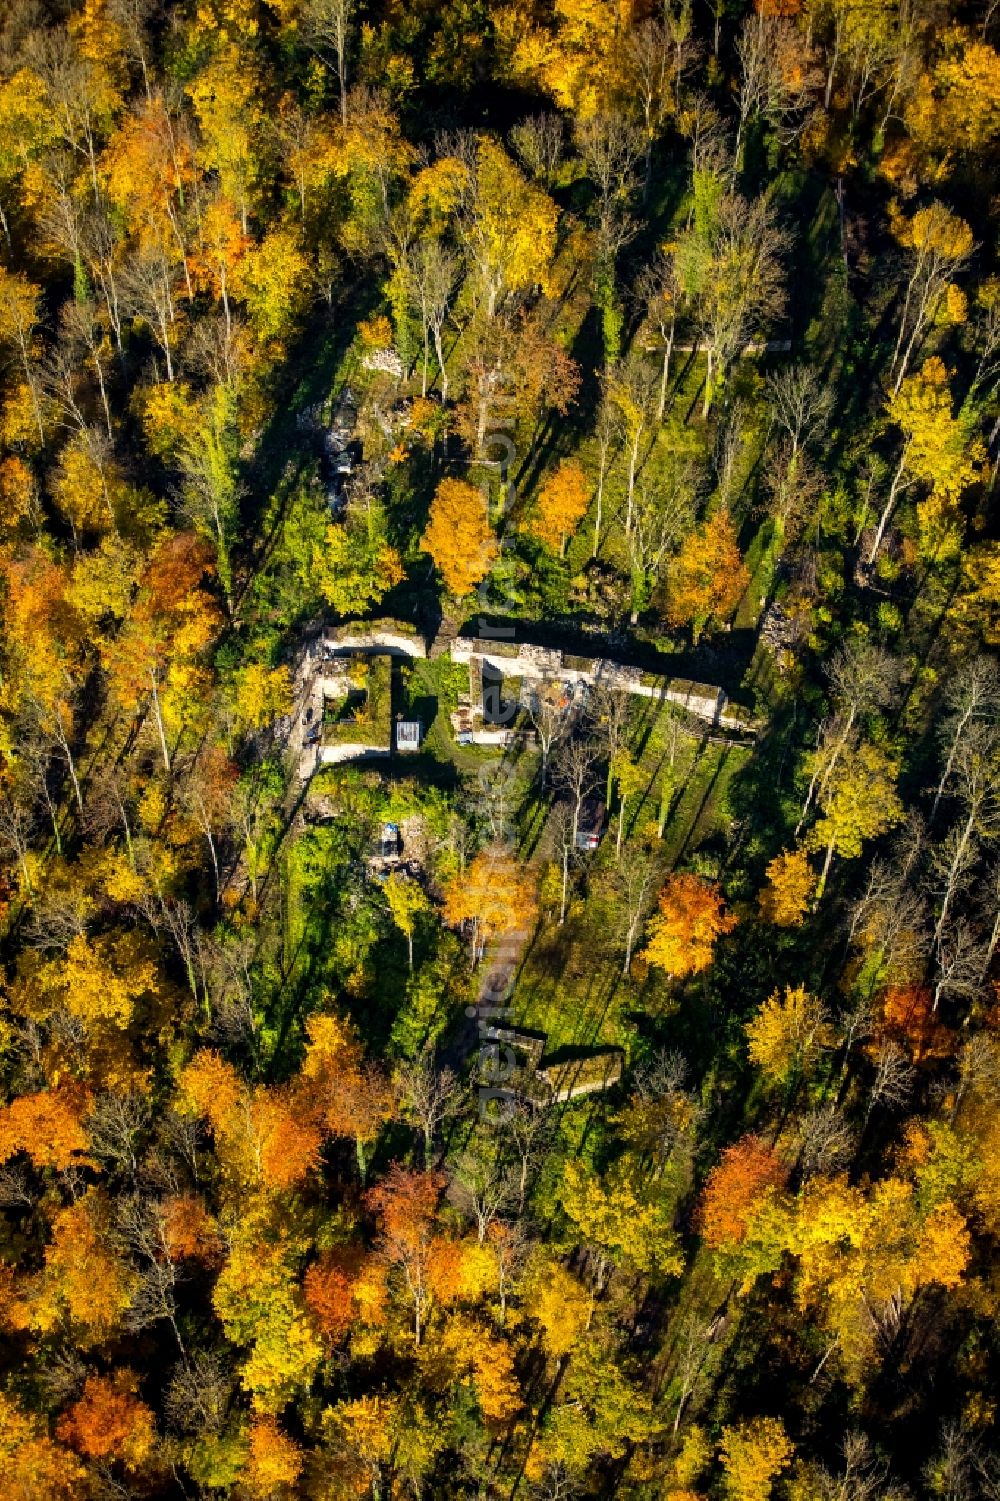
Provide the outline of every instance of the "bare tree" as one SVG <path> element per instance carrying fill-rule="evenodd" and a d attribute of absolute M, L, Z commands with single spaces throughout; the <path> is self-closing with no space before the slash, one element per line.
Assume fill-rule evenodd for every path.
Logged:
<path fill-rule="evenodd" d="M 631 530 L 634 510 L 636 482 L 641 463 L 649 449 L 657 399 L 657 383 L 649 365 L 639 357 L 616 364 L 608 374 L 605 387 L 607 400 L 613 413 L 618 437 L 625 452 L 627 463 L 625 531 L 627 537 Z"/>
<path fill-rule="evenodd" d="M 565 156 L 565 123 L 562 116 L 553 112 L 528 117 L 514 126 L 511 132 L 511 140 L 515 150 L 532 175 L 547 187 L 554 185 Z"/>
<path fill-rule="evenodd" d="M 821 797 L 844 751 L 848 748 L 855 725 L 860 716 L 874 709 L 888 706 L 898 689 L 900 663 L 882 648 L 863 640 L 851 639 L 830 661 L 828 673 L 835 710 L 833 717 L 826 721 L 821 733 L 826 741 L 826 753 L 818 758 L 795 834 L 797 838 L 815 798 Z"/>
<path fill-rule="evenodd" d="M 697 509 L 697 500 L 701 471 L 695 460 L 672 464 L 667 472 L 648 482 L 644 474 L 636 490 L 631 526 L 627 531 L 627 548 L 632 580 L 631 622 L 634 626 L 653 594 L 665 560 L 692 528 Z"/>
<path fill-rule="evenodd" d="M 933 824 L 942 797 L 952 777 L 957 753 L 967 731 L 979 720 L 994 721 L 1000 713 L 1000 670 L 992 658 L 977 656 L 965 664 L 953 675 L 949 675 L 943 695 L 944 714 L 938 726 L 938 738 L 944 753 L 944 763 L 928 821 Z"/>
<path fill-rule="evenodd" d="M 565 923 L 568 901 L 570 871 L 579 858 L 575 840 L 573 807 L 565 801 L 559 801 L 553 809 L 547 824 L 547 831 L 560 872 L 560 901 L 559 926 Z"/>
<path fill-rule="evenodd" d="M 546 679 L 535 685 L 530 685 L 526 690 L 522 701 L 536 733 L 542 754 L 541 771 L 541 784 L 544 789 L 547 782 L 549 761 L 552 750 L 570 730 L 570 717 L 565 690 L 561 683 L 553 679 Z"/>
<path fill-rule="evenodd" d="M 679 779 L 678 759 L 682 744 L 687 740 L 690 749 L 692 743 L 690 730 L 686 725 L 683 713 L 677 706 L 667 703 L 663 719 L 664 755 L 659 768 L 660 784 L 660 795 L 657 822 L 657 835 L 662 839 Z M 683 759 L 690 763 L 691 756 L 690 752 Z"/>
<path fill-rule="evenodd" d="M 523 1213 L 532 1170 L 544 1156 L 552 1131 L 551 1123 L 545 1111 L 528 1099 L 518 1099 L 511 1110 L 505 1113 L 500 1123 L 509 1149 L 514 1157 L 517 1212 Z"/>
<path fill-rule="evenodd" d="M 679 116 L 681 109 L 681 91 L 684 78 L 697 64 L 703 52 L 703 46 L 695 35 L 693 0 L 667 0 L 663 7 L 666 29 L 671 49 L 671 65 L 674 109 Z"/>
<path fill-rule="evenodd" d="M 423 331 L 424 351 L 422 394 L 426 395 L 428 368 L 428 335 L 432 339 L 440 375 L 442 404 L 447 402 L 449 380 L 443 345 L 444 327 L 453 303 L 459 272 L 459 258 L 434 238 L 418 243 L 411 261 L 411 276 Z"/>
<path fill-rule="evenodd" d="M 659 882 L 659 864 L 650 851 L 640 851 L 615 871 L 613 878 L 623 957 L 622 975 L 629 976 L 637 941 Z"/>
<path fill-rule="evenodd" d="M 595 434 L 598 450 L 598 477 L 595 495 L 595 513 L 592 552 L 591 557 L 596 559 L 600 546 L 603 518 L 605 485 L 613 444 L 617 435 L 619 423 L 618 411 L 609 393 L 607 380 L 602 380 L 602 394 L 596 417 Z"/>
<path fill-rule="evenodd" d="M 955 895 L 970 874 L 977 857 L 977 841 L 994 837 L 1000 818 L 1000 801 L 997 784 L 1000 755 L 1000 731 L 995 725 L 980 722 L 969 725 L 954 752 L 951 775 L 959 801 L 964 805 L 964 817 L 960 819 L 936 854 L 941 878 L 942 894 L 933 942 L 938 945 Z"/>
<path fill-rule="evenodd" d="M 124 313 L 120 296 L 119 274 L 124 228 L 109 216 L 102 201 L 81 201 L 75 190 L 75 165 L 66 154 L 57 153 L 49 158 L 49 176 L 55 194 L 43 218 L 44 229 L 69 264 L 85 266 L 103 305 L 103 312 L 120 356 L 123 351 Z"/>
<path fill-rule="evenodd" d="M 626 39 L 624 55 L 632 97 L 642 117 L 645 146 L 644 194 L 648 196 L 651 179 L 652 153 L 653 144 L 661 132 L 671 107 L 671 67 L 674 57 L 671 33 L 661 21 L 648 19 L 632 29 Z M 681 69 L 689 66 L 693 51 L 692 41 L 689 35 L 680 45 Z M 682 8 L 690 20 L 690 3 Z M 679 92 L 680 77 L 678 72 L 676 86 Z"/>
<path fill-rule="evenodd" d="M 171 382 L 175 379 L 174 353 L 180 330 L 174 295 L 172 270 L 165 255 L 151 246 L 143 253 L 131 257 L 121 283 L 122 306 L 128 315 L 147 326 L 164 358 L 167 380 Z"/>
<path fill-rule="evenodd" d="M 119 830 L 124 838 L 129 858 L 133 859 L 132 829 L 130 816 L 128 791 L 122 770 L 115 759 L 108 759 L 88 774 L 84 818 L 84 827 L 88 837 L 101 844 Z"/>
<path fill-rule="evenodd" d="M 953 1091 L 952 1120 L 958 1115 L 962 1104 L 969 1095 L 982 1102 L 995 1112 L 1000 1106 L 1000 1046 L 994 1038 L 983 1033 L 974 1033 L 964 1039 L 959 1057 L 957 1080 Z"/>
<path fill-rule="evenodd" d="M 529 1243 L 522 1225 L 517 1221 L 493 1220 L 488 1234 L 496 1258 L 499 1305 L 499 1324 L 505 1326 L 508 1301 L 528 1257 Z"/>
<path fill-rule="evenodd" d="M 38 735 L 48 739 L 54 752 L 61 758 L 68 774 L 78 812 L 82 820 L 84 813 L 83 797 L 72 744 L 74 734 L 75 686 L 67 681 L 63 696 L 52 700 L 43 701 L 29 691 L 27 695 L 28 706 Z"/>
<path fill-rule="evenodd" d="M 703 92 L 696 92 L 688 101 L 683 115 L 678 122 L 679 129 L 690 143 L 691 172 L 710 174 L 719 179 L 731 175 L 733 164 L 732 153 L 729 146 L 727 122 L 711 98 Z M 688 228 L 693 215 L 689 214 Z"/>
<path fill-rule="evenodd" d="M 958 1422 L 946 1422 L 942 1425 L 940 1450 L 926 1467 L 924 1473 L 930 1490 L 942 1501 L 981 1501 L 982 1494 L 976 1473 L 978 1453 L 978 1447 L 972 1434 Z"/>
<path fill-rule="evenodd" d="M 149 32 L 150 24 L 156 17 L 161 8 L 162 0 L 110 0 L 109 12 L 123 32 L 126 48 L 131 57 L 139 64 L 147 100 L 152 96 L 151 76 L 153 65 Z"/>
<path fill-rule="evenodd" d="M 572 848 L 576 846 L 580 814 L 583 803 L 597 788 L 597 757 L 594 745 L 588 738 L 579 735 L 566 740 L 559 746 L 554 759 L 554 772 L 556 785 L 568 801 L 571 811 Z"/>
<path fill-rule="evenodd" d="M 610 805 L 613 776 L 612 763 L 627 748 L 632 722 L 632 701 L 630 693 L 611 682 L 598 681 L 591 690 L 586 706 L 587 718 L 592 726 L 602 754 L 608 765 L 605 800 Z"/>
<path fill-rule="evenodd" d="M 37 1195 L 32 1191 L 27 1170 L 15 1162 L 0 1166 L 0 1207 L 13 1209 L 32 1208 L 36 1204 Z"/>
<path fill-rule="evenodd" d="M 341 122 L 346 126 L 348 117 L 348 53 L 355 0 L 307 0 L 302 17 L 302 28 L 304 37 L 323 59 L 332 58 L 337 73 Z"/>
<path fill-rule="evenodd" d="M 627 1132 L 629 1143 L 652 1160 L 656 1177 L 660 1176 L 671 1161 L 677 1169 L 685 1162 L 690 1163 L 704 1112 L 696 1094 L 686 1088 L 688 1071 L 686 1060 L 679 1052 L 663 1049 L 636 1070 L 632 1093 L 632 1103 L 639 1107 L 634 1119 L 629 1118 Z"/>
<path fill-rule="evenodd" d="M 721 1361 L 723 1350 L 722 1341 L 729 1324 L 724 1315 L 707 1320 L 693 1309 L 684 1318 L 676 1334 L 673 1349 L 674 1354 L 671 1389 L 671 1395 L 676 1404 L 672 1433 L 676 1436 L 684 1414 L 691 1401 L 706 1391 L 710 1386 Z"/>
<path fill-rule="evenodd" d="M 979 860 L 979 845 L 974 839 L 966 837 L 966 828 L 960 825 L 951 829 L 944 839 L 932 849 L 929 862 L 928 884 L 937 899 L 938 915 L 933 934 L 933 948 L 937 951 L 955 899 L 968 890 Z"/>
<path fill-rule="evenodd" d="M 116 1170 L 134 1181 L 138 1173 L 141 1156 L 141 1144 L 148 1128 L 151 1115 L 151 1107 L 146 1096 L 138 1093 L 112 1091 L 97 1095 L 86 1118 L 86 1128 L 92 1151 Z"/>
<path fill-rule="evenodd" d="M 900 983 L 915 980 L 922 974 L 931 945 L 928 900 L 903 870 L 876 860 L 870 873 L 868 886 L 852 907 L 848 933 L 849 943 L 879 955 L 881 965 Z"/>
<path fill-rule="evenodd" d="M 81 389 L 81 361 L 79 349 L 74 349 L 69 339 L 64 336 L 47 350 L 44 359 L 39 362 L 40 379 L 45 392 L 59 414 L 60 425 L 78 433 L 86 433 L 88 421 L 84 408 L 86 404 L 86 391 Z M 109 427 L 107 438 L 111 436 Z"/>
<path fill-rule="evenodd" d="M 885 1040 L 879 1045 L 875 1058 L 876 1072 L 869 1091 L 865 1119 L 866 1123 L 876 1105 L 892 1109 L 901 1108 L 910 1097 L 916 1077 L 915 1071 L 900 1047 L 891 1040 Z"/>
<path fill-rule="evenodd" d="M 707 418 L 713 399 L 730 366 L 761 326 L 780 314 L 785 305 L 785 278 L 782 261 L 790 243 L 787 234 L 778 224 L 773 204 L 766 194 L 750 200 L 731 190 L 719 199 L 713 225 L 707 230 L 697 226 L 681 233 L 677 243 L 679 274 L 692 287 L 695 328 L 707 360 L 703 413 Z"/>
<path fill-rule="evenodd" d="M 217 904 L 221 899 L 222 886 L 219 841 L 229 819 L 228 805 L 231 786 L 226 776 L 228 765 L 221 765 L 202 749 L 202 753 L 190 763 L 178 789 L 178 802 L 195 821 L 204 837 L 211 860 Z M 235 767 L 231 771 L 235 778 Z"/>
<path fill-rule="evenodd" d="M 810 1471 L 810 1480 L 816 1487 L 816 1501 L 906 1501 L 908 1493 L 894 1486 L 889 1479 L 889 1464 L 879 1457 L 867 1437 L 862 1432 L 854 1431 L 845 1435 L 842 1446 L 842 1468 L 835 1473 L 819 1466 Z"/>
<path fill-rule="evenodd" d="M 56 850 L 61 856 L 63 849 L 61 821 L 63 810 L 57 789 L 59 781 L 53 776 L 54 756 L 50 737 L 41 731 L 34 716 L 28 715 L 19 725 L 17 738 L 19 759 L 22 767 L 24 792 L 29 800 L 43 804 L 50 820 Z"/>
<path fill-rule="evenodd" d="M 936 948 L 936 964 L 933 995 L 933 1010 L 937 1011 L 941 1000 L 972 1001 L 980 994 L 983 982 L 985 943 L 976 928 L 964 918 L 951 921 L 941 932 Z"/>
<path fill-rule="evenodd" d="M 219 1352 L 199 1350 L 177 1364 L 166 1392 L 164 1406 L 167 1423 L 175 1432 L 204 1434 L 218 1432 L 225 1422 L 236 1385 L 231 1369 Z"/>
<path fill-rule="evenodd" d="M 173 941 L 184 968 L 192 996 L 197 1000 L 199 996 L 199 977 L 204 981 L 204 954 L 201 930 L 191 907 L 185 898 L 170 896 L 152 884 L 142 895 L 136 905 L 155 933 L 167 933 Z"/>
<path fill-rule="evenodd" d="M 807 453 L 802 452 L 794 459 L 790 443 L 785 439 L 768 455 L 764 475 L 764 483 L 769 495 L 768 512 L 775 524 L 775 536 L 781 540 L 796 540 L 808 520 L 815 515 L 816 507 L 826 483 L 825 476 Z"/>
<path fill-rule="evenodd" d="M 542 1478 L 533 1485 L 531 1493 L 538 1501 L 571 1501 L 582 1494 L 582 1484 L 563 1461 L 557 1461 L 548 1465 Z"/>
<path fill-rule="evenodd" d="M 401 1065 L 397 1070 L 394 1079 L 404 1118 L 421 1131 L 423 1139 L 425 1169 L 431 1171 L 434 1159 L 434 1137 L 443 1122 L 462 1114 L 467 1106 L 466 1093 L 460 1081 L 449 1067 L 437 1068 L 432 1048 L 426 1048 L 416 1059 Z"/>
<path fill-rule="evenodd" d="M 600 270 L 612 277 L 615 259 L 622 248 L 636 233 L 638 225 L 629 208 L 636 185 L 636 167 L 643 150 L 643 134 L 634 123 L 618 112 L 604 112 L 578 123 L 575 134 L 576 144 L 596 191 L 595 209 L 597 236 L 597 262 Z"/>
<path fill-rule="evenodd" d="M 842 1113 L 834 1104 L 820 1106 L 806 1114 L 798 1124 L 795 1136 L 798 1166 L 804 1176 L 835 1173 L 846 1168 L 852 1160 L 856 1147 L 855 1135 Z"/>
<path fill-rule="evenodd" d="M 657 334 L 662 344 L 662 354 L 657 413 L 657 421 L 662 422 L 665 414 L 668 383 L 678 317 L 682 301 L 682 290 L 678 281 L 674 258 L 660 250 L 644 268 L 640 276 L 637 289 L 647 323 Z"/>
<path fill-rule="evenodd" d="M 507 764 L 498 762 L 485 769 L 478 781 L 471 801 L 475 814 L 486 822 L 491 841 L 508 842 L 513 826 L 513 810 L 516 794 L 515 778 Z"/>
<path fill-rule="evenodd" d="M 979 883 L 977 909 L 987 935 L 984 948 L 982 979 L 985 981 L 1000 942 L 1000 861 L 994 861 L 987 870 L 984 879 Z"/>
<path fill-rule="evenodd" d="M 85 935 L 92 920 L 95 906 L 92 892 L 76 881 L 49 880 L 36 895 L 33 903 L 27 940 L 31 945 L 41 949 L 65 949 L 74 938 Z"/>
<path fill-rule="evenodd" d="M 775 420 L 790 442 L 792 461 L 796 459 L 801 449 L 807 447 L 821 437 L 828 427 L 834 404 L 833 391 L 829 386 L 824 385 L 815 367 L 800 363 L 783 368 L 768 378 L 767 385 Z"/>
<path fill-rule="evenodd" d="M 476 1224 L 479 1245 L 483 1244 L 490 1226 L 511 1208 L 516 1198 L 517 1190 L 511 1174 L 494 1149 L 467 1149 L 456 1161 L 449 1187 L 449 1199 Z"/>
<path fill-rule="evenodd" d="M 136 1194 L 116 1201 L 117 1232 L 137 1263 L 139 1278 L 125 1321 L 128 1328 L 136 1333 L 163 1320 L 170 1324 L 182 1358 L 186 1353 L 177 1320 L 176 1288 L 181 1275 L 171 1254 L 162 1206 Z"/>
<path fill-rule="evenodd" d="M 737 163 L 747 127 L 754 117 L 764 117 L 785 143 L 793 141 L 804 129 L 814 104 L 814 96 L 819 80 L 802 45 L 797 28 L 784 18 L 755 11 L 747 18 L 737 44 L 740 68 L 739 115 L 735 152 Z M 790 55 L 794 55 L 797 67 L 787 67 Z"/>

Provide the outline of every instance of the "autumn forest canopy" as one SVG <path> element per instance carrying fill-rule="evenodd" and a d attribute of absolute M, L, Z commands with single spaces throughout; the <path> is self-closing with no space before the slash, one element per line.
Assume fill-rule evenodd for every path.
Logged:
<path fill-rule="evenodd" d="M 1000 264 L 1000 7 L 989 0 L 3 0 L 0 40 L 0 1501 L 425 1501 L 463 1497 L 552 1501 L 1000 1501 Z"/>

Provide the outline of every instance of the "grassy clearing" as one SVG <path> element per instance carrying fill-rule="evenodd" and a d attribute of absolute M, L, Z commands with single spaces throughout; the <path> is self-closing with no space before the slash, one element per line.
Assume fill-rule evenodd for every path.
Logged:
<path fill-rule="evenodd" d="M 624 933 L 622 908 L 614 893 L 615 871 L 628 869 L 644 841 L 653 843 L 663 875 L 680 861 L 689 861 L 695 854 L 707 874 L 715 874 L 719 863 L 712 844 L 730 825 L 729 792 L 732 781 L 747 764 L 749 750 L 683 734 L 675 746 L 671 712 L 666 707 L 651 711 L 639 728 L 636 752 L 649 779 L 645 791 L 629 809 L 620 863 L 615 860 L 616 822 L 613 818 L 599 852 L 588 860 L 581 894 L 570 905 L 565 923 L 560 926 L 555 915 L 547 915 L 525 959 L 513 997 L 516 1025 L 548 1034 L 547 1051 L 612 1044 L 628 1048 L 635 1039 L 634 1015 L 640 1011 L 663 1016 L 674 1004 L 671 988 L 664 979 L 637 962 L 630 977 L 623 977 Z M 661 842 L 654 834 L 664 789 L 675 787 Z M 673 745 L 674 773 L 668 763 Z"/>

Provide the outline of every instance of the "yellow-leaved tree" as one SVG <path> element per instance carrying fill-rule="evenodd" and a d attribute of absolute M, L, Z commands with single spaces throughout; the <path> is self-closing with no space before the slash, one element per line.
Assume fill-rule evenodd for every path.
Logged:
<path fill-rule="evenodd" d="M 476 162 L 469 197 L 469 209 L 462 221 L 462 230 L 470 260 L 475 268 L 489 316 L 493 317 L 507 297 L 540 283 L 544 290 L 555 251 L 558 210 L 552 199 L 541 189 L 530 183 L 497 141 L 482 135 L 476 144 Z"/>
<path fill-rule="evenodd" d="M 901 497 L 916 484 L 924 488 L 926 496 L 918 506 L 921 548 L 925 556 L 933 556 L 948 546 L 953 552 L 961 536 L 961 518 L 957 505 L 964 491 L 982 477 L 987 452 L 975 431 L 975 415 L 965 408 L 953 416 L 949 374 L 940 358 L 930 357 L 916 374 L 906 377 L 888 402 L 887 419 L 903 433 L 903 446 L 866 556 L 870 565 L 876 559 L 887 525 Z"/>
<path fill-rule="evenodd" d="M 536 509 L 529 523 L 529 528 L 533 535 L 554 551 L 564 554 L 567 537 L 572 534 L 587 512 L 592 488 L 584 470 L 578 461 L 566 458 L 546 480 L 539 493 Z"/>
<path fill-rule="evenodd" d="M 212 1302 L 229 1340 L 251 1348 L 243 1370 L 243 1383 L 252 1396 L 258 1413 L 277 1414 L 295 1394 L 306 1392 L 323 1357 L 323 1347 L 299 1286 L 297 1272 L 303 1248 L 283 1222 L 283 1214 L 263 1205 L 252 1213 L 244 1213 L 231 1229 L 229 1255 L 216 1283 Z"/>
<path fill-rule="evenodd" d="M 499 553 L 499 547 L 489 522 L 486 497 L 478 488 L 468 482 L 446 477 L 438 485 L 431 507 L 427 525 L 420 541 L 421 548 L 430 554 L 450 593 L 460 598 L 467 596 L 489 573 Z"/>
<path fill-rule="evenodd" d="M 773 1484 L 778 1475 L 789 1466 L 794 1452 L 794 1447 L 779 1418 L 763 1417 L 723 1429 L 720 1456 L 725 1479 L 726 1494 L 734 1501 L 768 1501 L 773 1493 Z"/>
<path fill-rule="evenodd" d="M 624 1158 L 607 1174 L 599 1175 L 578 1161 L 565 1163 L 560 1198 L 564 1211 L 583 1239 L 611 1260 L 648 1274 L 679 1275 L 684 1269 L 683 1253 L 672 1225 L 672 1215 L 658 1199 L 640 1186 L 636 1162 Z"/>
<path fill-rule="evenodd" d="M 758 895 L 758 905 L 762 919 L 780 927 L 800 926 L 803 921 L 816 885 L 816 876 L 810 864 L 807 852 L 803 848 L 784 851 L 769 862 L 766 870 L 767 884 Z"/>
<path fill-rule="evenodd" d="M 453 925 L 468 924 L 471 930 L 473 964 L 481 957 L 487 943 L 496 936 L 525 928 L 534 920 L 536 909 L 536 890 L 532 875 L 503 847 L 489 847 L 479 852 L 462 873 L 452 879 L 445 891 L 444 920 Z"/>
<path fill-rule="evenodd" d="M 821 816 L 810 833 L 809 845 L 816 850 L 825 849 L 825 858 L 817 889 L 817 902 L 825 887 L 834 853 L 850 859 L 859 856 L 865 840 L 877 837 L 902 820 L 904 809 L 895 786 L 899 771 L 899 759 L 869 742 L 863 742 L 858 748 L 846 750 L 831 773 L 819 798 Z"/>
<path fill-rule="evenodd" d="M 834 1035 L 822 1002 L 802 987 L 786 986 L 783 996 L 776 990 L 746 1026 L 750 1060 L 771 1083 L 784 1083 L 794 1075 L 808 1073 L 824 1049 L 832 1046 Z"/>

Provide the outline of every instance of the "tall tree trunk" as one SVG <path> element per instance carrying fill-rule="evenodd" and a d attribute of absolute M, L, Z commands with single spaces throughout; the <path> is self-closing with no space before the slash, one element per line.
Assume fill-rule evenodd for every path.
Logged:
<path fill-rule="evenodd" d="M 164 766 L 168 776 L 171 770 L 171 763 L 163 723 L 155 672 L 151 671 L 150 676 L 152 688 L 152 702 Z"/>

